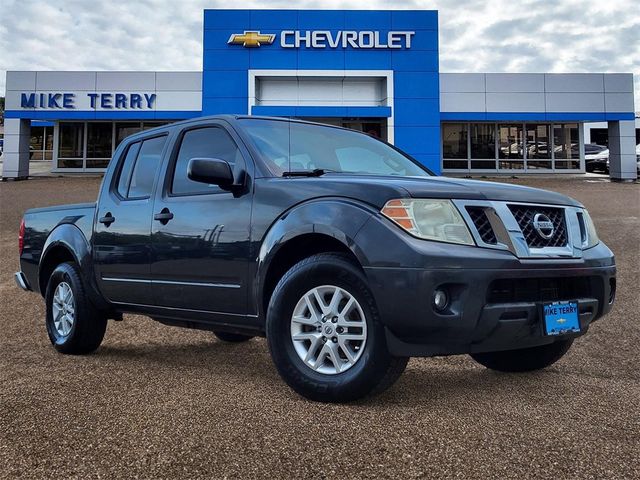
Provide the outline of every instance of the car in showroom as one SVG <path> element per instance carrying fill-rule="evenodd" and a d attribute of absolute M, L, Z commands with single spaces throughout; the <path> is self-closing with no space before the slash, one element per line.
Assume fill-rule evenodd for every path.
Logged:
<path fill-rule="evenodd" d="M 609 171 L 608 168 L 609 151 L 606 146 L 595 144 L 584 144 L 585 156 L 585 170 L 588 172 L 600 171 L 605 173 Z"/>
<path fill-rule="evenodd" d="M 347 402 L 383 391 L 399 379 L 410 357 L 467 354 L 484 366 L 497 371 L 520 372 L 547 368 L 566 354 L 574 341 L 611 309 L 616 293 L 616 268 L 613 254 L 599 238 L 588 211 L 578 201 L 557 193 L 515 185 L 439 177 L 396 147 L 366 134 L 342 128 L 294 120 L 248 116 L 215 116 L 185 121 L 140 132 L 125 139 L 114 152 L 95 203 L 31 209 L 25 212 L 19 231 L 20 270 L 14 277 L 21 288 L 42 294 L 46 307 L 44 324 L 53 347 L 64 354 L 86 354 L 97 350 L 103 340 L 108 319 L 122 319 L 123 313 L 143 314 L 167 325 L 212 331 L 220 340 L 241 343 L 257 336 L 266 336 L 271 357 L 282 378 L 299 394 L 316 401 Z"/>

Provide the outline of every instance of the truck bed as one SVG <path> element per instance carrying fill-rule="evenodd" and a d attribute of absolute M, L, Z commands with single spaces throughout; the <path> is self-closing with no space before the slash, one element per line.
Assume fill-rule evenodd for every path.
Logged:
<path fill-rule="evenodd" d="M 24 217 L 25 227 L 23 252 L 21 256 L 21 267 L 29 283 L 34 290 L 38 291 L 38 267 L 48 238 L 52 231 L 58 227 L 65 224 L 73 225 L 80 230 L 90 246 L 91 244 L 96 203 L 88 203 L 72 204 L 30 209 L 25 212 Z"/>

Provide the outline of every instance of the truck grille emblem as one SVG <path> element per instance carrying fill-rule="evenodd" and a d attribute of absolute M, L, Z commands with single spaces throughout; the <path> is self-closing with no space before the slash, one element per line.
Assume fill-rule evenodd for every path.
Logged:
<path fill-rule="evenodd" d="M 545 215 L 541 213 L 538 213 L 534 216 L 532 224 L 539 236 L 547 240 L 551 239 L 555 232 L 555 228 L 553 223 L 550 218 Z"/>

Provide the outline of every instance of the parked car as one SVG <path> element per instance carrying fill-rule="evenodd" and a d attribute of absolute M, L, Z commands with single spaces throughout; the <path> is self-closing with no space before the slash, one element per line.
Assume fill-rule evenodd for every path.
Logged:
<path fill-rule="evenodd" d="M 221 116 L 190 120 L 134 134 L 119 145 L 105 175 L 96 203 L 32 209 L 25 213 L 19 232 L 20 268 L 15 277 L 19 287 L 41 293 L 46 305 L 45 326 L 53 346 L 64 354 L 84 354 L 96 350 L 103 340 L 107 319 L 121 319 L 124 312 L 143 314 L 168 325 L 213 331 L 224 342 L 245 342 L 254 336 L 266 336 L 271 356 L 280 375 L 294 390 L 311 399 L 330 402 L 350 401 L 385 390 L 403 373 L 409 357 L 466 354 L 492 370 L 519 372 L 544 368 L 558 361 L 591 324 L 610 311 L 615 296 L 616 272 L 613 254 L 599 238 L 587 210 L 577 201 L 557 193 L 507 184 L 438 177 L 395 147 L 360 132 L 299 121 L 243 116 Z"/>
<path fill-rule="evenodd" d="M 585 144 L 585 168 L 587 172 L 592 172 L 599 171 L 608 172 L 609 149 L 605 146 L 594 144 Z"/>
<path fill-rule="evenodd" d="M 640 144 L 636 144 L 636 151 L 637 169 L 637 173 L 639 177 L 640 175 Z M 609 172 L 610 163 L 609 158 L 607 158 L 606 167 L 606 171 Z"/>

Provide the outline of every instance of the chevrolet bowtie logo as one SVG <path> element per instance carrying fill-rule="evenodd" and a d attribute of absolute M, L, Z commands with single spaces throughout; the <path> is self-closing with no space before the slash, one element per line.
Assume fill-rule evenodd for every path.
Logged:
<path fill-rule="evenodd" d="M 258 31 L 246 31 L 242 34 L 232 34 L 228 40 L 228 44 L 233 45 L 241 45 L 245 47 L 258 47 L 262 45 L 262 44 L 269 45 L 273 43 L 275 39 L 275 34 L 262 34 Z"/>

